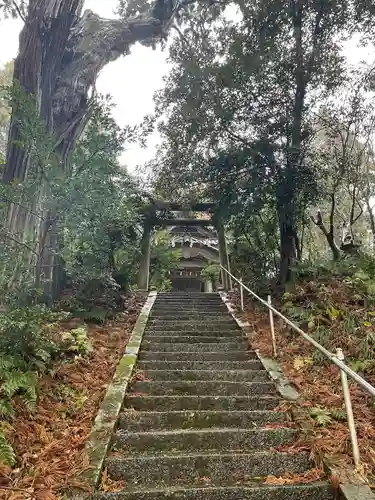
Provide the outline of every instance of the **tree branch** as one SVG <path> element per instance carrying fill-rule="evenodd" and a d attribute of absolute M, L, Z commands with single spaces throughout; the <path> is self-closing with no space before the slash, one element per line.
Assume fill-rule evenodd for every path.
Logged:
<path fill-rule="evenodd" d="M 16 1 L 13 1 L 13 5 L 15 9 L 16 10 L 18 15 L 25 24 L 26 22 L 26 20 L 21 10 Z"/>
<path fill-rule="evenodd" d="M 38 257 L 39 257 L 39 253 L 32 248 L 31 246 L 26 243 L 19 240 L 6 229 L 8 228 L 3 227 L 1 228 L 0 229 L 0 234 L 3 233 L 4 238 L 12 241 L 18 245 L 21 246 L 25 247 L 27 249 L 32 253 Z"/>

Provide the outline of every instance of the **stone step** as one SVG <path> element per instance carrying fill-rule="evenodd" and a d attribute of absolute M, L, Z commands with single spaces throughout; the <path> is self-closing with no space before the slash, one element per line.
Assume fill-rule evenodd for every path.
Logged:
<path fill-rule="evenodd" d="M 293 473 L 301 473 L 311 468 L 309 453 L 296 453 L 292 454 L 276 452 L 256 452 L 245 454 L 189 454 L 177 456 L 172 455 L 141 456 L 133 458 L 122 458 L 115 456 L 107 458 L 105 465 L 110 478 L 114 480 L 125 480 L 128 488 L 135 484 L 138 488 L 144 486 L 166 487 L 170 485 L 179 486 L 187 485 L 192 486 L 202 484 L 202 478 L 213 482 L 217 485 L 235 484 L 239 481 L 249 481 L 253 478 L 264 477 L 270 475 L 278 476 L 286 471 Z"/>
<path fill-rule="evenodd" d="M 218 312 L 224 314 L 228 316 L 229 314 L 228 308 L 224 304 L 210 305 L 205 305 L 207 304 L 192 306 L 190 307 L 177 305 L 161 306 L 162 305 L 153 306 L 150 313 L 153 317 L 157 314 L 165 314 L 169 313 L 174 314 L 182 313 L 186 314 L 190 313 L 197 314 L 201 315 L 206 313 L 211 316 Z"/>
<path fill-rule="evenodd" d="M 225 322 L 232 321 L 231 317 L 229 316 L 227 312 L 221 312 L 217 311 L 213 313 L 209 313 L 203 311 L 199 313 L 195 312 L 184 312 L 174 311 L 176 312 L 162 313 L 158 312 L 150 315 L 149 323 L 153 322 L 162 321 L 160 322 L 167 321 L 175 322 L 186 321 L 203 322 L 212 321 L 216 322 L 217 321 Z"/>
<path fill-rule="evenodd" d="M 216 323 L 218 324 L 201 322 L 193 323 L 188 323 L 180 322 L 182 323 L 171 322 L 169 323 L 161 322 L 157 324 L 147 323 L 145 332 L 169 332 L 178 332 L 188 336 L 192 332 L 199 332 L 199 334 L 213 334 L 213 332 L 220 332 L 220 336 L 227 336 L 232 334 L 239 335 L 242 331 L 234 322 L 230 324 Z"/>
<path fill-rule="evenodd" d="M 211 411 L 215 410 L 224 411 L 274 410 L 280 404 L 280 397 L 273 395 L 237 396 L 180 396 L 176 395 L 170 396 L 154 396 L 148 395 L 144 396 L 128 394 L 125 399 L 124 406 L 127 408 L 132 408 L 138 411 L 162 411 L 207 410 Z"/>
<path fill-rule="evenodd" d="M 160 308 L 179 308 L 180 310 L 185 309 L 202 309 L 204 306 L 208 309 L 212 308 L 213 309 L 219 309 L 228 312 L 228 308 L 221 300 L 215 301 L 209 300 L 211 301 L 198 300 L 186 302 L 171 300 L 165 301 L 155 301 L 152 310 L 156 310 Z"/>
<path fill-rule="evenodd" d="M 158 361 L 154 360 L 150 361 L 139 361 L 137 364 L 137 368 L 141 370 L 196 370 L 209 370 L 213 371 L 230 370 L 260 370 L 264 369 L 262 363 L 256 359 L 248 361 L 193 361 Z"/>
<path fill-rule="evenodd" d="M 235 396 L 248 396 L 258 394 L 270 394 L 276 392 L 275 386 L 273 382 L 243 382 L 213 381 L 202 380 L 204 381 L 153 381 L 149 382 L 143 381 L 138 381 L 132 384 L 131 393 L 150 395 L 190 395 Z"/>
<path fill-rule="evenodd" d="M 220 317 L 216 316 L 208 321 L 202 318 L 198 319 L 192 318 L 178 319 L 180 318 L 159 318 L 153 318 L 148 320 L 147 325 L 151 327 L 156 326 L 166 326 L 170 327 L 174 325 L 179 329 L 189 329 L 192 325 L 195 330 L 195 326 L 199 326 L 203 325 L 207 327 L 209 326 L 216 327 L 224 326 L 227 327 L 238 327 L 234 319 L 229 317 L 226 314 L 224 317 Z"/>
<path fill-rule="evenodd" d="M 144 341 L 141 346 L 141 351 L 158 352 L 211 352 L 230 351 L 234 351 L 238 349 L 243 349 L 245 352 L 248 347 L 248 343 L 244 341 L 242 342 L 220 343 L 197 343 L 193 344 L 183 343 L 158 343 L 151 341 Z"/>
<path fill-rule="evenodd" d="M 197 297 L 193 297 L 183 300 L 176 298 L 166 297 L 161 298 L 156 298 L 154 305 L 160 305 L 179 304 L 180 306 L 184 306 L 189 307 L 201 304 L 215 305 L 219 305 L 223 304 L 225 305 L 221 298 L 217 297 L 203 297 L 201 298 Z"/>
<path fill-rule="evenodd" d="M 187 301 L 187 300 L 183 301 L 172 299 L 162 299 L 160 300 L 156 300 L 153 306 L 154 308 L 161 307 L 171 307 L 190 308 L 195 308 L 204 306 L 209 307 L 225 307 L 229 310 L 222 300 L 218 299 L 210 300 L 200 300 L 196 299 Z"/>
<path fill-rule="evenodd" d="M 198 302 L 194 304 L 186 304 L 179 302 L 174 303 L 172 302 L 155 302 L 151 310 L 152 312 L 160 310 L 175 311 L 175 310 L 182 311 L 213 311 L 217 310 L 224 311 L 228 313 L 228 309 L 224 302 L 213 303 L 213 302 L 206 303 Z"/>
<path fill-rule="evenodd" d="M 214 300 L 221 300 L 220 294 L 217 292 L 207 292 L 209 293 L 203 292 L 161 292 L 157 294 L 157 300 L 168 299 L 177 299 L 184 303 L 185 300 L 201 298 L 205 300 L 213 299 Z"/>
<path fill-rule="evenodd" d="M 150 360 L 161 361 L 212 361 L 216 360 L 220 361 L 247 361 L 251 359 L 257 359 L 257 354 L 253 351 L 243 351 L 211 352 L 161 352 L 141 351 L 138 358 L 142 361 Z"/>
<path fill-rule="evenodd" d="M 187 302 L 186 300 L 185 302 L 170 300 L 164 300 L 162 301 L 155 301 L 152 310 L 155 310 L 159 308 L 173 308 L 178 307 L 181 309 L 200 309 L 204 307 L 211 308 L 218 308 L 228 312 L 227 306 L 220 300 L 214 300 L 216 301 L 211 300 L 207 301 L 208 300 L 196 300 Z"/>
<path fill-rule="evenodd" d="M 243 411 L 193 411 L 151 412 L 137 411 L 130 409 L 120 414 L 119 427 L 131 432 L 161 430 L 186 429 L 191 429 L 198 428 L 202 429 L 219 427 L 232 428 L 252 428 L 266 424 L 285 421 L 285 414 L 280 412 L 265 410 Z"/>
<path fill-rule="evenodd" d="M 297 430 L 289 428 L 267 429 L 223 429 L 204 429 L 161 431 L 130 433 L 126 430 L 119 430 L 114 437 L 113 450 L 122 452 L 130 456 L 141 453 L 149 455 L 160 454 L 172 455 L 203 452 L 207 453 L 220 451 L 226 453 L 230 451 L 239 452 L 246 452 L 251 449 L 259 451 L 290 444 L 296 437 Z"/>
<path fill-rule="evenodd" d="M 99 493 L 95 496 L 95 500 L 201 500 L 332 500 L 335 498 L 332 486 L 323 482 L 313 483 L 315 484 L 291 485 L 282 485 L 274 486 L 261 484 L 250 486 L 238 486 L 216 487 L 211 485 L 193 488 L 193 487 L 180 488 L 178 487 L 163 489 L 136 489 L 133 491 L 123 491 L 112 493 Z"/>
<path fill-rule="evenodd" d="M 164 292 L 159 292 L 157 296 L 159 297 L 170 296 L 184 296 L 182 297 L 191 296 L 213 296 L 220 297 L 220 296 L 219 292 L 215 291 L 210 292 L 192 291 L 162 291 Z"/>
<path fill-rule="evenodd" d="M 141 371 L 146 380 L 155 381 L 159 381 L 163 380 L 167 381 L 186 380 L 193 380 L 198 381 L 202 380 L 229 381 L 269 381 L 270 379 L 266 370 L 226 370 L 214 372 L 211 370 L 148 370 L 144 371 Z"/>
<path fill-rule="evenodd" d="M 244 338 L 242 330 L 232 328 L 225 331 L 211 330 L 213 329 L 207 331 L 204 327 L 194 330 L 180 330 L 176 329 L 170 330 L 156 328 L 151 328 L 146 326 L 143 338 L 148 340 L 156 336 L 183 337 L 225 337 Z"/>
<path fill-rule="evenodd" d="M 182 335 L 167 336 L 165 335 L 147 335 L 147 334 L 143 336 L 144 341 L 142 345 L 146 342 L 153 342 L 162 344 L 166 343 L 170 343 L 174 344 L 178 343 L 185 344 L 189 344 L 193 345 L 199 343 L 224 343 L 243 342 L 248 340 L 243 335 L 224 337 L 217 336 L 195 335 L 188 336 Z"/>

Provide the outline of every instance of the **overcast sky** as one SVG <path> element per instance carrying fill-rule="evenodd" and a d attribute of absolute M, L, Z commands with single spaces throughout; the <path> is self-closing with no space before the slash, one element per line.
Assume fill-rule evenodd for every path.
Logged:
<path fill-rule="evenodd" d="M 153 111 L 153 93 L 163 85 L 162 78 L 168 71 L 168 66 L 166 62 L 167 53 L 159 49 L 153 50 L 138 44 L 131 49 L 131 54 L 107 65 L 102 72 L 98 79 L 97 88 L 100 93 L 111 94 L 116 107 L 114 114 L 116 120 L 120 126 L 140 123 L 144 115 Z M 23 24 L 20 20 L 2 20 L 0 24 L 0 67 L 16 56 L 18 48 L 18 36 Z M 134 147 L 125 152 L 122 160 L 130 170 L 152 158 L 159 137 L 155 134 L 149 139 L 147 151 L 139 147 Z M 370 60 L 372 56 L 370 49 L 359 47 L 354 40 L 346 44 L 345 54 L 350 64 L 355 64 L 363 60 Z M 85 7 L 90 9 L 104 17 L 115 17 L 113 12 L 117 4 L 117 0 L 86 0 Z"/>

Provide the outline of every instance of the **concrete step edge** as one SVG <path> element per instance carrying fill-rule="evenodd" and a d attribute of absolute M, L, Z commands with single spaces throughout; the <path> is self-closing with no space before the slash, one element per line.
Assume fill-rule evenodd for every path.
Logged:
<path fill-rule="evenodd" d="M 240 343 L 235 342 L 219 343 L 200 343 L 198 342 L 194 344 L 182 343 L 158 343 L 146 340 L 144 340 L 141 346 L 141 350 L 152 352 L 183 352 L 206 351 L 210 352 L 229 351 L 233 351 L 236 346 L 240 347 L 244 350 L 246 350 L 246 342 Z M 186 348 L 182 348 L 183 345 Z"/>
<path fill-rule="evenodd" d="M 243 361 L 198 361 L 174 361 L 168 360 L 164 361 L 160 360 L 149 360 L 139 361 L 137 366 L 139 370 L 155 369 L 190 370 L 212 370 L 213 372 L 220 371 L 240 369 L 246 370 L 255 369 L 263 370 L 264 368 L 261 362 L 255 359 L 251 360 Z"/>
<path fill-rule="evenodd" d="M 223 343 L 246 342 L 246 337 L 242 336 L 234 337 L 235 336 L 224 337 L 194 336 L 161 336 L 155 335 L 150 336 L 146 335 L 143 338 L 143 342 L 151 343 L 152 342 L 159 344 L 168 343 L 172 343 L 175 345 L 176 343 L 187 344 L 206 343 L 219 344 Z M 202 337 L 203 337 L 204 341 L 202 341 Z M 168 341 L 165 340 L 168 339 Z"/>
<path fill-rule="evenodd" d="M 195 458 L 220 459 L 224 457 L 229 459 L 240 458 L 248 458 L 252 457 L 259 458 L 271 458 L 276 456 L 288 458 L 297 457 L 309 457 L 311 453 L 303 451 L 292 453 L 264 450 L 261 451 L 245 452 L 238 453 L 234 452 L 223 453 L 219 452 L 212 452 L 182 453 L 176 456 L 175 454 L 163 454 L 163 459 L 170 459 L 170 460 Z M 144 461 L 159 461 L 161 457 L 159 454 L 154 455 L 149 455 L 133 456 L 129 457 L 125 456 L 109 456 L 106 461 L 118 460 L 125 463 L 131 463 L 139 460 Z"/>
<path fill-rule="evenodd" d="M 170 374 L 174 373 L 178 371 L 188 375 L 193 373 L 202 374 L 211 374 L 212 378 L 210 380 L 215 381 L 214 376 L 215 372 L 211 370 L 197 369 L 199 370 L 178 370 L 152 369 L 142 370 L 145 376 L 151 372 L 156 374 L 160 373 Z M 238 370 L 221 370 L 220 373 L 236 374 L 243 375 L 248 374 L 252 375 L 256 375 L 260 374 L 268 376 L 268 372 L 265 369 L 261 370 L 256 369 L 252 370 L 236 369 Z M 206 379 L 201 379 L 204 380 Z"/>
<path fill-rule="evenodd" d="M 116 431 L 115 435 L 119 435 L 128 437 L 143 436 L 151 436 L 155 437 L 162 436 L 170 437 L 184 435 L 188 436 L 191 435 L 213 435 L 234 434 L 239 433 L 252 435 L 259 434 L 275 434 L 279 432 L 298 433 L 297 429 L 286 426 L 281 426 L 276 429 L 272 428 L 260 427 L 255 429 L 251 429 L 238 427 L 221 428 L 187 429 L 161 430 L 151 431 L 135 431 L 129 432 L 122 429 Z"/>
<path fill-rule="evenodd" d="M 229 484 L 233 479 L 233 475 L 243 474 L 249 480 L 272 474 L 278 476 L 286 471 L 300 473 L 304 472 L 312 468 L 312 463 L 309 452 L 299 452 L 294 454 L 269 451 L 256 451 L 251 453 L 225 453 L 221 452 L 209 453 L 204 452 L 198 453 L 144 455 L 128 457 L 122 457 L 114 456 L 107 458 L 105 464 L 109 477 L 114 480 L 124 479 L 128 485 L 132 484 L 157 487 L 158 485 L 183 486 L 197 484 L 200 475 L 207 477 L 216 484 Z"/>
<path fill-rule="evenodd" d="M 253 429 L 245 429 L 232 427 L 228 428 L 182 429 L 147 431 L 139 430 L 135 432 L 129 432 L 125 429 L 118 430 L 113 438 L 113 449 L 117 451 L 126 450 L 127 456 L 131 452 L 132 456 L 161 454 L 165 454 L 178 456 L 187 453 L 204 453 L 220 451 L 225 454 L 253 449 L 266 451 L 273 447 L 291 444 L 296 438 L 298 431 L 287 426 L 274 429 L 261 428 Z"/>
<path fill-rule="evenodd" d="M 204 394 L 216 396 L 217 395 L 244 395 L 264 393 L 276 393 L 276 388 L 274 382 L 270 381 L 248 381 L 244 382 L 240 381 L 202 380 L 188 380 L 166 381 L 161 380 L 157 381 L 138 381 L 133 383 L 131 387 L 131 393 L 162 395 L 200 395 Z"/>
<path fill-rule="evenodd" d="M 213 485 L 200 487 L 187 485 L 183 487 L 155 488 L 138 488 L 130 490 L 111 493 L 98 492 L 94 500 L 163 500 L 168 498 L 185 500 L 226 500 L 269 500 L 334 500 L 334 492 L 331 484 L 323 481 L 318 481 L 308 484 L 280 485 L 254 484 L 250 486 L 217 486 Z"/>
<path fill-rule="evenodd" d="M 171 395 L 146 395 L 142 396 L 134 394 L 129 394 L 125 397 L 124 404 L 124 408 L 133 409 L 137 411 L 193 411 L 191 412 L 204 411 L 259 410 L 274 410 L 280 403 L 280 397 L 276 394 L 268 394 L 260 393 L 256 395 L 223 395 L 219 396 L 209 395 L 181 395 L 177 394 Z"/>

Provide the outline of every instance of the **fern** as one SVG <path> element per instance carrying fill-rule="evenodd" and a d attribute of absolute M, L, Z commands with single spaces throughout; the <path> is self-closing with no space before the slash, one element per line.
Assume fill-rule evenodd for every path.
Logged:
<path fill-rule="evenodd" d="M 32 413 L 32 412 L 36 411 L 37 405 L 37 396 L 36 387 L 35 385 L 31 385 L 26 388 L 24 393 L 22 396 L 22 400 L 28 411 Z"/>
<path fill-rule="evenodd" d="M 10 370 L 15 368 L 15 360 L 9 356 L 0 356 L 0 375 L 9 371 Z"/>
<path fill-rule="evenodd" d="M 36 379 L 34 374 L 29 372 L 14 371 L 9 373 L 7 379 L 3 380 L 2 389 L 3 393 L 10 398 L 19 393 L 25 394 L 32 389 L 35 391 Z"/>
<path fill-rule="evenodd" d="M 37 395 L 36 388 L 37 380 L 36 375 L 32 372 L 26 372 L 19 369 L 20 365 L 17 360 L 8 356 L 0 356 L 0 378 L 1 384 L 0 407 L 0 417 L 8 419 L 12 419 L 14 416 L 14 410 L 12 404 L 12 399 L 15 395 L 19 395 L 22 401 L 28 410 L 32 412 L 36 410 Z"/>
<path fill-rule="evenodd" d="M 9 466 L 14 466 L 14 465 L 16 461 L 16 456 L 14 451 L 12 447 L 8 442 L 2 430 L 0 430 L 0 462 Z"/>
<path fill-rule="evenodd" d="M 10 399 L 0 398 L 0 418 L 5 419 L 13 419 L 15 415 L 15 412 Z"/>
<path fill-rule="evenodd" d="M 340 410 L 336 409 L 329 410 L 316 407 L 310 408 L 310 415 L 315 421 L 318 425 L 322 427 L 326 427 L 331 424 L 333 420 L 340 421 L 346 421 L 346 415 L 345 411 Z"/>
<path fill-rule="evenodd" d="M 366 359 L 364 360 L 359 360 L 351 361 L 349 364 L 350 368 L 355 371 L 360 372 L 360 371 L 364 372 L 374 367 L 375 364 L 375 360 L 371 359 Z"/>
<path fill-rule="evenodd" d="M 375 334 L 371 332 L 366 335 L 366 336 L 361 343 L 361 354 L 362 352 L 364 358 L 371 358 L 373 359 L 375 355 L 374 353 L 375 349 Z"/>
<path fill-rule="evenodd" d="M 347 417 L 346 412 L 342 410 L 339 410 L 335 409 L 330 411 L 331 414 L 333 419 L 337 421 L 346 421 Z"/>
<path fill-rule="evenodd" d="M 310 411 L 310 415 L 316 422 L 319 426 L 324 427 L 328 426 L 332 421 L 331 413 L 328 411 L 324 409 L 313 407 Z"/>

